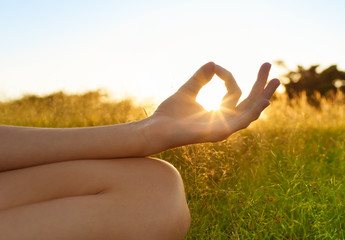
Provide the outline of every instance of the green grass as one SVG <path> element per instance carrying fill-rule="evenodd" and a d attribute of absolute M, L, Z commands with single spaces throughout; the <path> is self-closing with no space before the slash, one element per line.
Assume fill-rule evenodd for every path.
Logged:
<path fill-rule="evenodd" d="M 344 137 L 337 131 L 320 131 L 312 130 L 299 133 L 307 137 L 301 141 L 298 136 L 289 138 L 280 135 L 278 139 L 270 132 L 271 138 L 249 131 L 235 136 L 229 141 L 220 144 L 186 147 L 183 151 L 166 153 L 162 156 L 178 166 L 186 182 L 186 188 L 193 219 L 193 225 L 189 234 L 189 239 L 322 239 L 328 238 L 333 239 L 344 239 L 345 235 L 342 231 L 345 226 L 345 213 L 344 198 L 345 190 L 344 181 L 345 159 L 344 155 L 345 149 Z"/>
<path fill-rule="evenodd" d="M 345 98 L 340 93 L 332 103 L 322 98 L 322 110 L 316 110 L 308 105 L 305 98 L 289 103 L 285 96 L 279 96 L 265 113 L 264 117 L 248 128 L 232 136 L 225 142 L 185 146 L 155 155 L 170 162 L 180 171 L 185 183 L 186 193 L 192 217 L 192 225 L 186 239 L 345 239 L 345 175 Z M 15 101 L 0 103 L 0 124 L 6 124 L 30 126 L 61 127 L 91 126 L 132 121 L 145 117 L 143 107 L 136 106 L 129 100 L 118 102 L 109 102 L 98 91 L 79 96 L 75 95 L 70 96 L 60 93 L 43 98 L 31 96 Z"/>

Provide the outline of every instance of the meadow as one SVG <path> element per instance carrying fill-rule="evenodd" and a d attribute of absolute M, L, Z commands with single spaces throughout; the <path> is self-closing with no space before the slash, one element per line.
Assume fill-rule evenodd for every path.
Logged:
<path fill-rule="evenodd" d="M 165 151 L 155 156 L 171 162 L 180 172 L 185 184 L 186 194 L 192 217 L 192 225 L 186 239 L 345 239 L 345 95 L 339 93 L 331 100 L 321 99 L 320 109 L 316 109 L 308 104 L 305 95 L 290 102 L 284 94 L 278 95 L 260 119 L 248 128 L 232 135 L 227 141 L 186 146 Z M 49 127 L 81 127 L 123 123 L 144 118 L 154 110 L 153 105 L 139 106 L 134 104 L 132 100 L 112 101 L 103 92 L 96 91 L 78 95 L 67 95 L 61 92 L 44 97 L 26 96 L 21 99 L 0 103 L 0 124 Z"/>

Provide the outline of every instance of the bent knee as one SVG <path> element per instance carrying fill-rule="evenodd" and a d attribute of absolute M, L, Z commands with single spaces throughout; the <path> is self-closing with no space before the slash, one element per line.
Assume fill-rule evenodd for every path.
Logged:
<path fill-rule="evenodd" d="M 190 222 L 190 215 L 185 195 L 183 181 L 179 172 L 173 165 L 165 161 L 159 159 L 145 158 L 143 163 L 147 164 L 149 175 L 146 180 L 149 185 L 147 192 L 150 199 L 154 196 L 154 201 L 152 203 L 155 215 L 157 227 L 152 229 L 152 236 L 146 239 L 183 239 L 189 230 Z"/>
<path fill-rule="evenodd" d="M 130 191 L 133 189 L 137 191 L 141 189 L 145 189 L 148 191 L 157 191 L 167 193 L 173 191 L 184 192 L 184 188 L 182 179 L 178 171 L 174 166 L 167 162 L 159 159 L 149 158 L 131 158 L 129 159 L 119 159 L 113 160 L 114 171 L 114 175 L 110 178 L 112 187 L 116 189 L 116 190 L 120 189 Z"/>
<path fill-rule="evenodd" d="M 122 187 L 113 189 L 117 200 L 120 193 L 123 198 L 123 208 L 129 211 L 123 211 L 124 216 L 131 220 L 131 225 L 135 231 L 131 231 L 129 239 L 183 239 L 188 231 L 190 224 L 190 215 L 185 196 L 184 188 L 181 176 L 174 166 L 162 160 L 150 158 L 137 158 L 123 160 L 123 173 L 126 172 L 122 182 L 115 185 Z"/>

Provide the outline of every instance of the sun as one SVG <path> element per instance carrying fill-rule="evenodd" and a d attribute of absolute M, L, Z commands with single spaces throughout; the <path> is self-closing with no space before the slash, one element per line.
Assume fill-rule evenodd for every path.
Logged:
<path fill-rule="evenodd" d="M 212 80 L 201 89 L 196 99 L 196 101 L 200 104 L 208 111 L 214 110 L 218 110 L 220 107 L 222 100 L 222 99 L 226 93 L 226 89 L 223 80 L 216 76 L 214 76 Z"/>

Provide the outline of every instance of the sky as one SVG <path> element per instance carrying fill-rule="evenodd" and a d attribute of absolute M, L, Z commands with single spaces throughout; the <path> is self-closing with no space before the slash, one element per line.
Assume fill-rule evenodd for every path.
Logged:
<path fill-rule="evenodd" d="M 245 94 L 249 91 L 261 64 L 267 61 L 283 60 L 291 70 L 298 65 L 308 66 L 319 63 L 323 68 L 336 63 L 341 70 L 345 69 L 345 0 L 321 0 L 284 0 L 200 1 L 149 1 L 129 0 L 125 1 L 89 0 L 30 1 L 18 0 L 0 0 L 0 100 L 17 98 L 25 94 L 47 94 L 61 90 L 71 93 L 75 93 L 104 88 L 116 98 L 135 97 L 140 101 L 149 98 L 155 101 L 160 101 L 174 92 L 203 64 L 213 61 L 231 71 Z M 221 99 L 225 89 L 221 80 L 215 78 L 203 92 L 205 99 Z M 277 77 L 286 70 L 273 64 L 270 78 Z"/>

